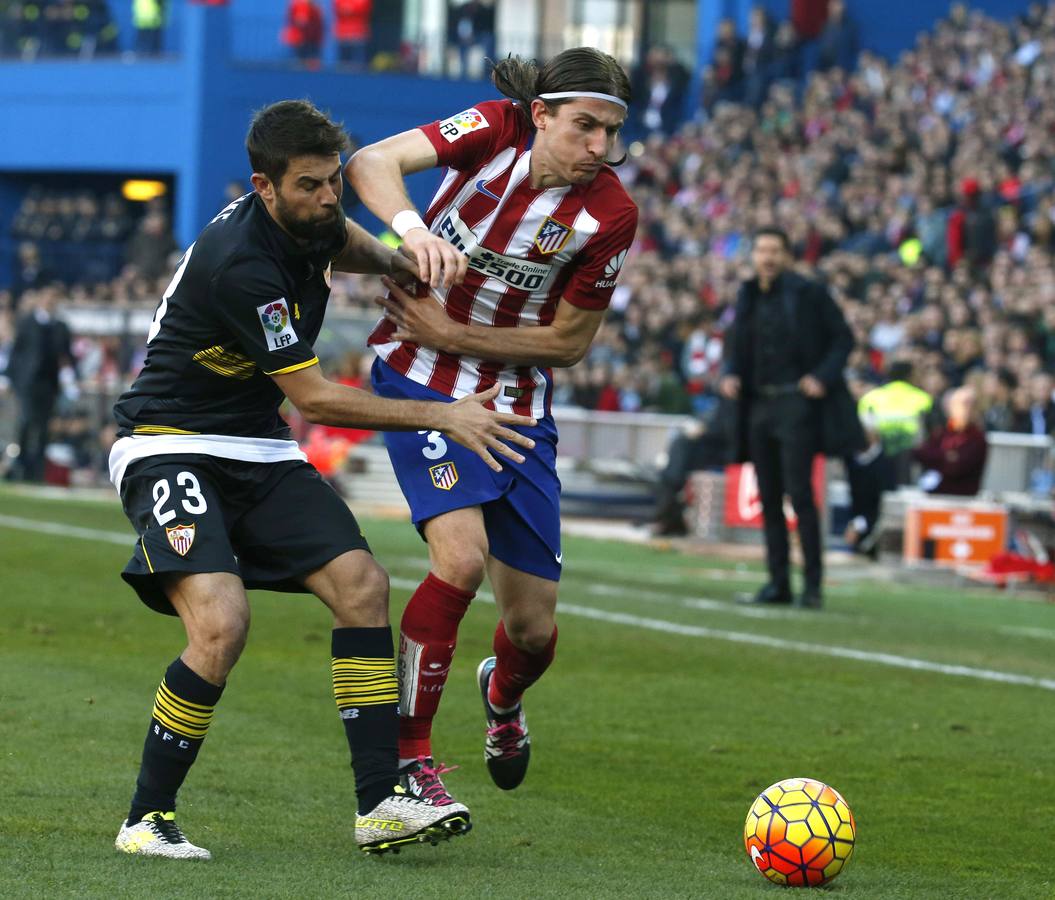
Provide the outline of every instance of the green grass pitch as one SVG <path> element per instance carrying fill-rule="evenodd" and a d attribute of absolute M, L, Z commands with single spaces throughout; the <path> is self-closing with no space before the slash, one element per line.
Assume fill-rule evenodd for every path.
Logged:
<path fill-rule="evenodd" d="M 641 547 L 567 537 L 557 662 L 527 698 L 534 750 L 531 771 L 519 791 L 504 794 L 491 785 L 482 760 L 482 716 L 473 676 L 478 660 L 489 653 L 496 608 L 483 597 L 468 613 L 434 737 L 438 759 L 461 766 L 446 783 L 471 808 L 476 829 L 465 838 L 380 859 L 360 858 L 353 837 L 354 800 L 346 745 L 331 695 L 328 614 L 313 598 L 255 593 L 250 643 L 230 682 L 201 755 L 181 795 L 179 818 L 191 839 L 213 850 L 211 864 L 123 858 L 111 846 L 132 788 L 153 694 L 165 667 L 183 648 L 179 622 L 148 612 L 117 576 L 131 550 L 132 534 L 116 504 L 42 499 L 4 490 L 0 498 L 0 897 L 568 898 L 755 898 L 780 893 L 753 870 L 741 844 L 744 819 L 755 794 L 779 778 L 803 775 L 829 782 L 844 794 L 856 814 L 859 844 L 848 867 L 821 895 L 842 898 L 1029 898 L 1054 897 L 1055 607 L 1047 603 L 974 592 L 833 579 L 823 613 L 787 610 L 770 615 L 734 606 L 732 596 L 757 584 L 760 574 L 706 559 Z M 392 620 L 425 570 L 425 549 L 406 523 L 367 521 L 366 535 L 393 578 Z M 948 667 L 913 669 L 913 659 Z"/>

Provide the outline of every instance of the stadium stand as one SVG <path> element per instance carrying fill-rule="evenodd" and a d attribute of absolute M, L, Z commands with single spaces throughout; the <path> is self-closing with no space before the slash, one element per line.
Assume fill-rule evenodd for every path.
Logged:
<path fill-rule="evenodd" d="M 606 323 L 585 361 L 573 370 L 557 371 L 556 401 L 595 410 L 709 414 L 716 407 L 715 377 L 752 230 L 773 223 L 788 230 L 803 272 L 827 280 L 858 338 L 850 374 L 859 394 L 881 382 L 892 361 L 910 363 L 913 382 L 931 394 L 938 410 L 943 393 L 964 383 L 974 387 L 987 428 L 1049 435 L 1055 423 L 1048 375 L 1055 362 L 1055 215 L 1049 133 L 1055 122 L 1055 9 L 1033 5 L 1025 15 L 1005 23 L 957 4 L 894 63 L 865 50 L 852 72 L 832 65 L 796 79 L 796 66 L 769 68 L 758 106 L 705 96 L 699 114 L 668 137 L 658 131 L 630 145 L 628 162 L 619 170 L 641 208 L 641 226 Z M 158 286 L 126 270 L 110 280 L 71 277 L 67 263 L 19 249 L 21 269 L 41 283 L 49 274 L 65 283 L 72 303 L 155 304 Z M 369 320 L 377 284 L 372 278 L 335 278 L 333 307 Z M 89 219 L 90 198 L 35 198 L 58 221 Z M 41 229 L 42 218 L 22 215 L 11 228 L 15 247 Z M 843 35 L 828 61 L 845 59 L 853 40 Z M 718 38 L 735 48 L 740 40 L 729 27 Z M 115 213 L 125 238 L 132 226 Z M 82 260 L 100 260 L 85 244 Z"/>
<path fill-rule="evenodd" d="M 118 30 L 106 0 L 36 0 L 32 2 L 17 2 L 6 0 L 0 3 L 0 57 L 18 57 L 27 61 L 39 58 L 74 57 L 85 59 L 115 54 L 117 50 Z"/>
<path fill-rule="evenodd" d="M 777 224 L 789 231 L 803 272 L 827 280 L 858 337 L 852 368 L 860 389 L 879 381 L 892 360 L 911 361 L 915 383 L 938 394 L 965 382 L 977 385 L 984 411 L 1001 402 L 1009 405 L 1013 431 L 1024 427 L 1031 381 L 1055 363 L 1055 282 L 1050 130 L 1055 56 L 1055 10 L 1036 8 L 1019 20 L 1005 24 L 959 6 L 894 64 L 865 52 L 853 73 L 836 68 L 812 73 L 800 94 L 795 82 L 776 81 L 757 112 L 745 104 L 719 103 L 704 121 L 687 124 L 671 138 L 648 137 L 622 172 L 643 212 L 637 247 L 628 260 L 609 323 L 584 365 L 588 371 L 611 370 L 607 384 L 620 388 L 619 409 L 661 408 L 666 358 L 696 405 L 713 390 L 716 349 L 726 326 L 750 235 L 760 225 Z M 582 385 L 596 380 L 577 371 L 569 377 Z"/>
<path fill-rule="evenodd" d="M 35 186 L 29 190 L 12 219 L 7 237 L 15 248 L 16 260 L 14 268 L 13 289 L 16 302 L 24 289 L 56 281 L 72 287 L 82 285 L 86 288 L 115 278 L 125 264 L 126 246 L 137 227 L 132 210 L 119 196 L 88 191 L 49 191 Z"/>

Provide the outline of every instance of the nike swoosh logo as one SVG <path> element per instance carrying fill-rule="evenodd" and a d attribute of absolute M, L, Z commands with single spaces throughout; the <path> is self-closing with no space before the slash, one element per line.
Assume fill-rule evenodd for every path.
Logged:
<path fill-rule="evenodd" d="M 477 191 L 482 193 L 500 202 L 500 197 L 489 190 L 486 186 L 485 178 L 477 181 L 475 186 Z"/>
<path fill-rule="evenodd" d="M 562 552 L 555 556 L 556 562 L 559 564 L 563 563 L 562 562 L 562 556 L 563 556 Z"/>
<path fill-rule="evenodd" d="M 763 856 L 754 845 L 750 848 L 752 860 L 758 869 L 763 870 L 766 868 Z"/>

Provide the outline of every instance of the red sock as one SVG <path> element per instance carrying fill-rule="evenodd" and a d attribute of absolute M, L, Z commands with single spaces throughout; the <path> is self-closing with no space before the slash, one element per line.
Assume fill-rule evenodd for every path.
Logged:
<path fill-rule="evenodd" d="M 400 690 L 399 758 L 407 759 L 431 755 L 431 724 L 438 707 L 454 654 L 458 627 L 474 595 L 445 582 L 430 573 L 414 593 L 402 615 L 398 666 Z"/>
<path fill-rule="evenodd" d="M 556 625 L 548 643 L 540 652 L 532 654 L 518 648 L 509 639 L 503 624 L 500 620 L 496 630 L 493 643 L 496 659 L 496 666 L 489 685 L 488 700 L 494 707 L 510 709 L 519 703 L 523 692 L 540 678 L 554 659 L 557 636 Z"/>

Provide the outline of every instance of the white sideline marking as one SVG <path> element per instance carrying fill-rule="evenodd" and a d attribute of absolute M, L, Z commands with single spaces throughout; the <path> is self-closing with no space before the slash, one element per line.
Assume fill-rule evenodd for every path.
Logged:
<path fill-rule="evenodd" d="M 684 624 L 574 604 L 558 603 L 557 610 L 562 614 L 681 636 L 695 637 L 879 664 L 885 666 L 1000 683 L 1035 687 L 1055 692 L 1055 679 L 1044 678 L 967 666 L 945 664 L 886 653 L 784 639 L 769 636 Z M 0 527 L 130 546 L 134 541 L 130 534 L 106 531 L 0 514 Z M 420 582 L 416 580 L 392 577 L 391 584 L 402 589 L 416 589 Z M 493 603 L 495 599 L 491 593 L 480 591 L 477 598 Z"/>
<path fill-rule="evenodd" d="M 1055 680 L 966 666 L 945 664 L 886 653 L 784 639 L 762 635 L 690 625 L 578 605 L 558 602 L 557 611 L 562 614 L 683 636 L 696 637 L 853 660 L 900 668 L 1001 683 L 1030 686 L 1055 691 Z M 419 586 L 421 581 L 392 577 L 389 582 L 396 587 L 413 590 Z M 488 592 L 480 591 L 475 597 L 494 604 L 494 596 Z"/>
<path fill-rule="evenodd" d="M 589 594 L 597 596 L 617 596 L 678 605 L 688 608 L 719 612 L 743 618 L 754 619 L 810 620 L 816 619 L 816 612 L 789 608 L 742 605 L 709 597 L 685 596 L 668 592 L 591 581 L 582 588 Z M 684 585 L 690 578 L 690 574 L 676 575 L 659 572 L 649 576 L 649 581 L 669 583 L 673 586 Z M 429 558 L 405 558 L 396 563 L 397 567 L 418 568 L 426 572 L 431 564 Z M 827 621 L 856 621 L 861 623 L 866 621 L 864 617 L 857 615 L 851 616 L 826 610 L 825 617 Z M 724 580 L 720 577 L 712 578 L 708 573 L 728 574 L 725 570 L 711 569 L 696 569 L 691 572 L 691 578 L 703 577 L 709 580 Z M 742 573 L 743 577 L 728 580 L 739 581 L 745 584 L 757 584 L 762 573 Z M 562 573 L 562 585 L 568 576 L 582 576 L 584 567 L 577 563 L 574 570 L 567 570 Z M 613 576 L 613 571 L 605 572 L 595 566 L 585 569 L 599 574 Z M 835 587 L 826 585 L 826 592 L 832 591 Z"/>
<path fill-rule="evenodd" d="M 0 514 L 0 527 L 7 527 L 19 530 L 35 532 L 59 536 L 72 537 L 117 544 L 131 548 L 136 542 L 135 533 L 130 530 L 127 534 L 115 532 L 104 531 L 59 523 L 24 518 Z"/>
<path fill-rule="evenodd" d="M 1055 630 L 1037 627 L 1021 626 L 1003 626 L 998 629 L 1001 633 L 1009 635 L 1033 637 L 1050 640 L 1055 640 Z"/>
<path fill-rule="evenodd" d="M 675 623 L 586 607 L 558 603 L 558 610 L 571 615 L 680 635 L 700 637 L 846 659 L 876 663 L 887 666 L 1010 684 L 1025 685 L 1055 691 L 1055 680 L 966 666 L 945 664 L 880 652 L 858 650 L 851 648 L 795 641 L 755 634 L 743 633 Z"/>
<path fill-rule="evenodd" d="M 627 588 L 616 585 L 602 584 L 594 582 L 586 586 L 585 591 L 591 595 L 629 597 L 647 601 L 675 604 L 688 608 L 720 612 L 741 617 L 754 619 L 815 620 L 817 612 L 791 608 L 742 605 L 707 597 L 685 597 L 665 592 L 634 588 Z M 850 620 L 849 616 L 828 611 L 825 615 L 826 620 Z"/>

